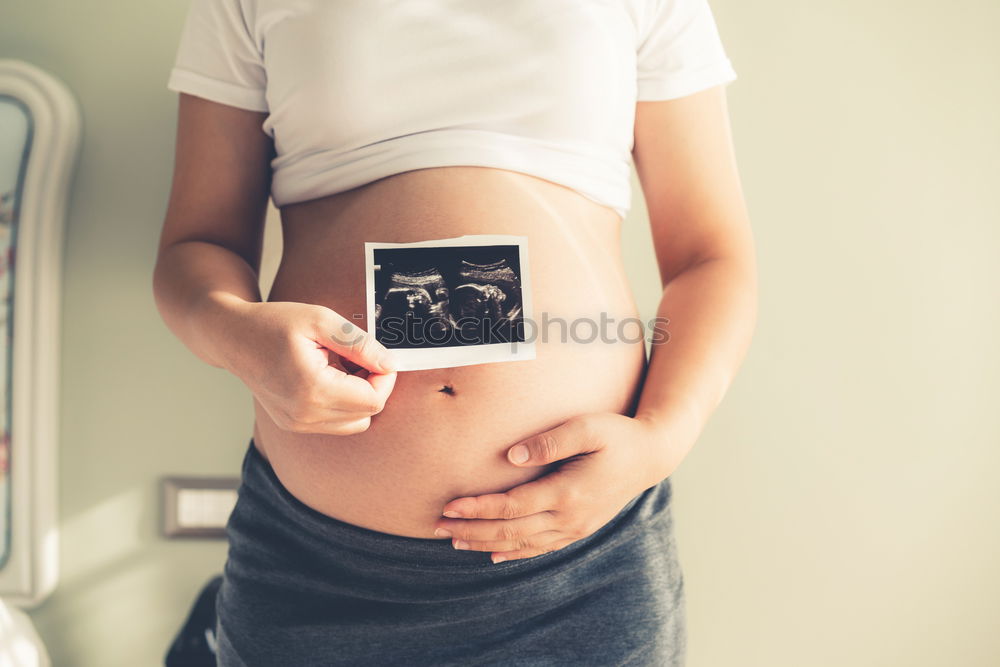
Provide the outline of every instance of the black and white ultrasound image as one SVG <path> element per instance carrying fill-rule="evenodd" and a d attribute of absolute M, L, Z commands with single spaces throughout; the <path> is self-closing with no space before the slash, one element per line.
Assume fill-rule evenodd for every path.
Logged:
<path fill-rule="evenodd" d="M 453 246 L 373 249 L 375 298 L 375 338 L 388 348 L 432 348 L 519 342 L 524 342 L 523 308 L 519 248 L 515 245 Z"/>

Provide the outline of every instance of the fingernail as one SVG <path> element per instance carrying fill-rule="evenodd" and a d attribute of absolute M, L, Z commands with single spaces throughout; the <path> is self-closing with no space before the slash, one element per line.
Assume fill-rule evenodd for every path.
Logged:
<path fill-rule="evenodd" d="M 518 464 L 526 462 L 529 457 L 529 452 L 527 447 L 523 445 L 517 445 L 509 450 L 509 457 L 511 461 Z"/>
<path fill-rule="evenodd" d="M 434 534 L 440 537 L 448 537 L 452 536 L 451 531 L 443 528 L 437 528 L 434 532 Z"/>
<path fill-rule="evenodd" d="M 450 510 L 443 512 L 443 516 L 451 518 L 460 518 L 461 516 L 462 515 L 458 512 L 453 510 Z"/>
<path fill-rule="evenodd" d="M 508 559 L 503 556 L 498 555 L 498 556 L 491 557 L 494 564 L 495 564 L 506 561 Z"/>
<path fill-rule="evenodd" d="M 459 549 L 469 549 L 469 544 L 462 540 L 456 540 L 453 544 L 454 548 Z"/>

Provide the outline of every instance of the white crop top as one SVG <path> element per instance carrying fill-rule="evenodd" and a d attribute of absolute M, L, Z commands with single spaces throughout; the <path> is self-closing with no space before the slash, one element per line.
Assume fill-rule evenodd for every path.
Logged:
<path fill-rule="evenodd" d="M 345 191 L 393 174 L 426 167 L 456 165 L 495 167 L 529 174 L 565 186 L 626 216 L 631 204 L 631 160 L 636 100 L 672 100 L 737 78 L 725 51 L 707 0 L 192 0 L 167 88 L 267 115 L 261 128 L 275 141 L 271 198 L 277 207 Z"/>

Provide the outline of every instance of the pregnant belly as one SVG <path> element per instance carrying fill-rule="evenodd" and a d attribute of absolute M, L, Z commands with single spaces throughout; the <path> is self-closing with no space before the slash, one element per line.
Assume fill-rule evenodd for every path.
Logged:
<path fill-rule="evenodd" d="M 411 242 L 473 234 L 513 234 L 527 237 L 534 323 L 536 359 L 429 370 L 401 372 L 386 405 L 365 432 L 347 436 L 291 433 L 278 428 L 255 399 L 255 441 L 287 489 L 305 504 L 329 516 L 370 529 L 405 536 L 430 538 L 445 503 L 457 497 L 505 491 L 547 472 L 544 468 L 518 468 L 506 461 L 506 449 L 515 442 L 554 427 L 572 417 L 589 412 L 631 413 L 638 397 L 646 360 L 637 313 L 620 260 L 618 214 L 560 185 L 515 172 L 481 167 L 445 167 L 408 171 L 342 194 L 282 208 L 283 254 L 268 300 L 322 304 L 349 318 L 366 313 L 363 242 Z"/>

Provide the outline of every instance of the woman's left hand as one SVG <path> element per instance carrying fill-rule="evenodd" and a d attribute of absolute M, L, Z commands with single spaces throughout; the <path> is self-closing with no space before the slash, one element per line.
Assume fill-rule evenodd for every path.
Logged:
<path fill-rule="evenodd" d="M 573 418 L 555 428 L 517 443 L 508 449 L 507 456 L 511 464 L 521 467 L 547 465 L 558 461 L 562 464 L 550 473 L 501 493 L 458 498 L 447 503 L 436 526 L 440 537 L 451 537 L 454 547 L 491 552 L 493 562 L 531 557 L 562 548 L 595 532 L 611 520 L 634 497 L 663 479 L 670 471 L 661 471 L 662 439 L 650 424 L 642 420 L 612 413 L 597 413 Z M 518 459 L 518 453 L 529 455 L 523 460 Z"/>

